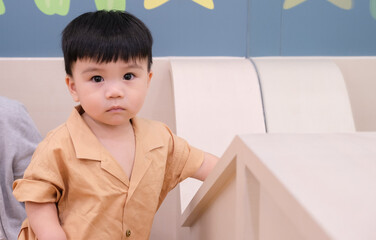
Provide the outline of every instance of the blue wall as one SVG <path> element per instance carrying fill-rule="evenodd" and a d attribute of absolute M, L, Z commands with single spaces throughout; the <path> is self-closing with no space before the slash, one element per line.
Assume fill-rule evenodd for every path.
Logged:
<path fill-rule="evenodd" d="M 325 0 L 309 0 L 301 4 L 287 10 L 283 10 L 283 1 L 279 1 L 272 4 L 268 1 L 258 0 L 251 0 L 252 4 L 250 10 L 251 21 L 250 32 L 250 56 L 263 56 L 274 55 L 278 56 L 331 55 L 337 56 L 338 55 L 346 56 L 350 55 L 376 55 L 376 19 L 371 15 L 370 3 L 375 2 L 374 0 L 352 0 L 353 4 L 351 10 L 345 10 Z"/>
<path fill-rule="evenodd" d="M 345 10 L 325 0 L 308 0 L 289 9 L 282 8 L 286 0 L 238 0 L 234 1 L 214 0 L 214 9 L 202 6 L 191 0 L 171 0 L 162 5 L 149 10 L 145 8 L 142 0 L 121 0 L 126 2 L 126 10 L 141 18 L 150 28 L 155 39 L 154 56 L 265 56 L 336 55 L 376 55 L 376 16 L 371 14 L 371 4 L 376 5 L 376 0 L 343 0 L 353 2 L 351 10 Z M 67 23 L 75 17 L 84 12 L 96 10 L 95 0 L 63 0 L 70 3 L 69 12 L 64 16 L 58 14 L 48 15 L 39 9 L 34 1 L 0 0 L 0 57 L 57 57 L 62 56 L 60 48 L 60 33 Z M 2 13 L 2 3 L 5 8 Z M 46 2 L 55 0 L 42 0 Z"/>

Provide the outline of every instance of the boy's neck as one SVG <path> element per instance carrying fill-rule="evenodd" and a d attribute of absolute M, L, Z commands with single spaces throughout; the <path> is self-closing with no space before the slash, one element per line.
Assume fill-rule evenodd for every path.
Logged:
<path fill-rule="evenodd" d="M 127 122 L 129 123 L 116 126 L 108 125 L 101 123 L 97 122 L 86 114 L 84 113 L 82 117 L 94 134 L 111 155 L 119 164 L 128 178 L 129 181 L 132 174 L 135 156 L 135 148 L 136 142 L 133 127 L 131 121 Z"/>
<path fill-rule="evenodd" d="M 100 123 L 96 121 L 89 116 L 85 113 L 83 113 L 82 116 L 83 119 L 92 131 L 97 138 L 101 140 L 101 139 L 105 140 L 106 139 L 113 139 L 126 138 L 130 136 L 131 134 L 133 138 L 133 127 L 131 121 L 128 122 L 128 124 L 124 124 L 116 126 Z"/>

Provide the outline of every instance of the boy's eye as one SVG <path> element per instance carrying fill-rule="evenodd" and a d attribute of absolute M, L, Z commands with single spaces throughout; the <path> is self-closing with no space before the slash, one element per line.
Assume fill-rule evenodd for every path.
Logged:
<path fill-rule="evenodd" d="M 98 83 L 104 81 L 103 77 L 99 76 L 94 76 L 90 79 L 93 81 Z"/>
<path fill-rule="evenodd" d="M 124 80 L 132 80 L 134 77 L 135 76 L 131 73 L 127 73 L 123 76 Z"/>

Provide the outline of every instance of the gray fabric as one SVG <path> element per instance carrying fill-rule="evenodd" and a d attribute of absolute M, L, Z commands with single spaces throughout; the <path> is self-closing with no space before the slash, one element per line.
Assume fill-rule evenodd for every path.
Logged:
<path fill-rule="evenodd" d="M 12 193 L 12 185 L 14 180 L 23 177 L 23 174 L 30 161 L 32 155 L 37 145 L 41 141 L 41 137 L 25 108 L 21 103 L 0 96 L 0 181 L 1 185 L 0 190 L 0 229 L 8 240 L 16 240 L 22 223 L 26 216 L 23 204 L 19 203 L 14 197 Z"/>

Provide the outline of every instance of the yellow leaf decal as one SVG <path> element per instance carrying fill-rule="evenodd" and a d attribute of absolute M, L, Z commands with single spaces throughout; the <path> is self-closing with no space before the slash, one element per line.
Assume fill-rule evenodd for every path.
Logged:
<path fill-rule="evenodd" d="M 193 0 L 191 1 L 195 2 L 200 5 L 206 8 L 210 9 L 214 9 L 214 4 L 213 0 Z"/>
<path fill-rule="evenodd" d="M 306 1 L 307 0 L 285 0 L 284 3 L 283 8 L 285 9 L 289 9 L 294 7 Z"/>
<path fill-rule="evenodd" d="M 170 0 L 145 0 L 144 3 L 145 10 L 146 9 L 150 9 L 148 10 L 156 8 L 164 4 Z"/>
<path fill-rule="evenodd" d="M 352 9 L 353 5 L 353 1 L 351 0 L 327 0 L 338 7 L 343 9 L 348 10 Z"/>

